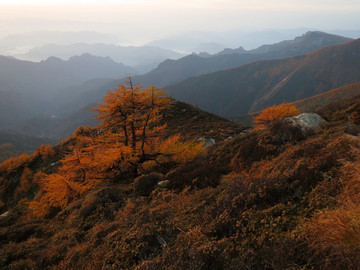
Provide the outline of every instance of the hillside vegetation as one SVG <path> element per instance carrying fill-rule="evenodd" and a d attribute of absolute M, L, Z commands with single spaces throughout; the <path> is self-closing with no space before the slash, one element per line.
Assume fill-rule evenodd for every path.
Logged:
<path fill-rule="evenodd" d="M 356 96 L 360 94 L 360 83 L 353 83 L 355 84 L 346 85 L 326 92 L 318 95 L 312 96 L 308 98 L 296 101 L 291 103 L 302 113 L 311 112 L 316 111 L 325 106 L 340 101 Z M 259 114 L 259 112 L 255 112 L 249 114 L 236 116 L 228 118 L 233 122 L 247 126 L 253 126 L 253 117 Z"/>
<path fill-rule="evenodd" d="M 12 159 L 0 164 L 2 210 L 7 212 L 0 216 L 1 269 L 357 269 L 359 264 L 359 174 L 358 167 L 360 148 L 358 133 L 360 96 L 324 108 L 319 113 L 328 121 L 317 130 L 301 130 L 278 117 L 266 124 L 265 128 L 243 133 L 242 127 L 183 103 L 166 104 L 156 125 L 150 128 L 162 127 L 162 136 L 150 137 L 153 154 L 158 153 L 156 163 L 148 163 L 141 171 L 138 165 L 142 161 L 141 140 L 132 145 L 130 136 L 127 149 L 124 129 L 112 128 L 112 134 L 105 132 L 106 128 L 120 121 L 100 113 L 105 121 L 99 128 L 81 128 L 71 137 L 54 148 L 43 146 L 32 155 Z M 84 163 L 86 172 L 75 168 L 76 160 L 87 160 L 83 155 L 91 145 L 106 147 L 107 151 L 121 147 L 130 151 L 116 152 L 98 161 L 107 161 L 117 155 L 131 153 L 138 159 L 135 163 L 117 163 L 109 167 L 105 164 L 93 163 L 95 170 L 89 170 L 88 163 Z M 182 144 L 201 137 L 215 138 L 216 144 L 184 158 L 176 159 L 177 154 L 184 155 L 183 151 L 173 151 L 171 138 L 179 132 L 178 142 Z M 41 201 L 57 186 L 46 186 L 66 171 L 76 174 L 67 174 L 67 185 L 62 185 L 60 190 L 69 191 L 52 198 L 69 198 L 56 205 L 57 200 Z M 45 212 L 35 212 L 27 207 L 29 201 L 53 205 Z M 97 180 L 96 184 L 75 194 L 76 184 L 87 183 L 87 179 Z M 155 150 L 162 140 L 173 154 L 157 159 L 166 151 Z M 130 129 L 134 117 L 121 119 L 121 123 Z M 104 138 L 119 138 L 117 134 L 124 134 L 122 145 Z M 116 107 L 102 106 L 99 110 L 108 112 Z M 199 142 L 192 141 L 191 154 Z M 155 110 L 152 115 L 157 119 L 159 111 Z M 138 118 L 140 124 L 148 118 Z M 95 138 L 103 138 L 105 145 Z"/>

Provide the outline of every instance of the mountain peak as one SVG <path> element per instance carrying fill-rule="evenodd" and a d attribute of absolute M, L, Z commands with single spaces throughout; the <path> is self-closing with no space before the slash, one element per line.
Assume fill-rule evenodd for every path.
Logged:
<path fill-rule="evenodd" d="M 46 60 L 40 62 L 53 63 L 58 63 L 63 62 L 65 61 L 60 58 L 53 56 L 48 57 Z"/>
<path fill-rule="evenodd" d="M 239 47 L 235 49 L 226 48 L 217 54 L 218 55 L 224 55 L 236 53 L 239 54 L 243 54 L 247 52 L 241 45 L 240 47 Z"/>
<path fill-rule="evenodd" d="M 84 53 L 80 55 L 76 55 L 69 58 L 69 61 L 93 61 L 91 60 L 100 61 L 108 61 L 115 62 L 108 56 L 104 56 L 106 57 L 100 56 L 96 56 L 89 53 Z"/>
<path fill-rule="evenodd" d="M 293 40 L 292 44 L 301 43 L 305 43 L 310 42 L 310 43 L 314 42 L 320 46 L 324 46 L 331 45 L 336 40 L 344 42 L 350 41 L 351 39 L 323 32 L 319 31 L 309 31 L 304 34 L 304 35 L 297 37 Z"/>

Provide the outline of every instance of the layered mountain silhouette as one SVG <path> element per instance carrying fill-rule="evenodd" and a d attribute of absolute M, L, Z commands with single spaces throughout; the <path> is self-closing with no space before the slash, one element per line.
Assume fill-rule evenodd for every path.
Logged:
<path fill-rule="evenodd" d="M 43 61 L 37 62 L 24 61 L 8 57 L 0 56 L 0 85 L 5 89 L 12 91 L 21 92 L 25 93 L 29 91 L 38 92 L 45 88 L 47 92 L 63 87 L 81 83 L 87 80 L 104 77 L 111 78 L 118 78 L 130 74 L 134 74 L 136 70 L 123 64 L 114 61 L 108 57 L 103 57 L 93 56 L 89 54 L 83 54 L 80 56 L 74 56 L 66 61 L 56 57 L 50 57 Z"/>
<path fill-rule="evenodd" d="M 47 45 L 30 49 L 26 54 L 17 55 L 20 59 L 38 60 L 45 59 L 50 56 L 55 56 L 63 59 L 67 59 L 72 56 L 87 53 L 98 56 L 106 57 L 110 57 L 116 61 L 133 67 L 137 67 L 142 70 L 147 72 L 166 59 L 177 59 L 185 55 L 173 51 L 156 47 L 146 46 L 141 47 L 129 46 L 128 47 L 109 44 L 97 43 L 94 44 L 80 43 L 68 45 Z"/>
<path fill-rule="evenodd" d="M 225 116 L 230 116 L 258 111 L 266 107 L 286 101 L 288 102 L 302 99 L 325 92 L 338 87 L 360 81 L 360 39 L 340 45 L 331 46 L 303 55 L 289 58 L 261 61 L 256 62 L 236 68 L 221 71 L 189 79 L 178 84 L 167 87 L 173 97 L 182 101 L 197 105 L 201 108 L 213 113 Z"/>
<path fill-rule="evenodd" d="M 213 54 L 217 53 L 225 48 L 233 48 L 240 45 L 240 44 L 246 48 L 251 49 L 256 48 L 264 44 L 272 44 L 283 40 L 287 40 L 291 39 L 295 36 L 301 35 L 307 31 L 312 30 L 308 28 L 297 28 L 295 29 L 274 29 L 254 31 L 235 30 L 216 32 L 192 31 L 170 36 L 164 39 L 155 40 L 148 43 L 145 45 L 154 46 L 179 51 L 193 52 L 198 53 L 205 52 Z M 335 33 L 342 36 L 353 37 L 353 36 L 357 37 L 356 31 L 352 32 L 347 32 L 344 34 L 340 31 L 331 31 L 331 33 Z"/>
<path fill-rule="evenodd" d="M 142 85 L 146 87 L 152 85 L 165 88 L 169 85 L 175 84 L 188 78 L 246 64 L 259 60 L 277 58 L 281 56 L 286 57 L 301 54 L 305 52 L 310 52 L 314 50 L 330 44 L 337 44 L 346 42 L 352 40 L 350 39 L 321 32 L 309 32 L 300 37 L 296 38 L 292 41 L 286 41 L 270 45 L 266 45 L 269 52 L 255 53 L 257 49 L 246 53 L 237 53 L 212 55 L 206 54 L 206 57 L 192 54 L 177 60 L 165 60 L 155 69 L 146 74 L 137 76 L 133 76 L 133 82 Z M 114 88 L 125 81 L 123 78 L 118 80 L 109 81 L 99 86 L 91 86 L 87 85 L 79 86 L 77 92 L 82 93 L 78 97 L 73 99 L 69 107 L 84 106 L 92 103 L 101 101 L 104 94 L 109 90 Z M 264 49 L 259 49 L 259 51 L 264 51 Z M 288 48 L 284 45 L 287 44 Z"/>
<path fill-rule="evenodd" d="M 61 100 L 68 101 L 71 97 L 75 95 L 73 88 L 67 89 L 72 85 L 76 85 L 92 79 L 103 77 L 114 78 L 122 77 L 136 73 L 135 69 L 116 62 L 108 57 L 103 57 L 93 56 L 89 54 L 84 54 L 80 56 L 73 56 L 67 61 L 54 57 L 49 57 L 46 61 L 36 62 L 23 61 L 8 57 L 0 56 L 0 86 L 1 84 L 0 98 L 2 115 L 0 117 L 0 129 L 3 129 L 18 121 L 33 117 L 41 113 L 53 111 L 55 107 L 59 106 Z"/>
<path fill-rule="evenodd" d="M 47 44 L 67 45 L 81 42 L 88 43 L 110 43 L 114 44 L 120 41 L 119 39 L 111 35 L 97 32 L 93 31 L 54 31 L 44 30 L 42 31 L 35 31 L 19 34 L 12 34 L 0 38 L 0 54 L 5 54 L 3 55 L 11 54 L 11 55 L 24 53 L 31 48 L 43 46 Z M 43 58 L 38 60 L 46 59 L 47 57 Z"/>
<path fill-rule="evenodd" d="M 242 52 L 244 53 L 261 54 L 272 53 L 274 57 L 284 57 L 284 55 L 292 55 L 303 54 L 317 49 L 323 47 L 327 46 L 346 42 L 351 40 L 350 38 L 346 38 L 336 35 L 328 34 L 323 32 L 317 31 L 309 31 L 303 35 L 296 38 L 292 40 L 286 40 L 275 44 L 267 45 L 263 45 L 253 50 Z M 240 46 L 240 48 L 234 50 L 234 52 L 239 53 L 242 51 Z"/>
<path fill-rule="evenodd" d="M 239 59 L 244 62 L 250 62 L 257 58 L 264 59 L 276 53 L 285 55 L 289 53 L 295 54 L 296 50 L 300 51 L 309 50 L 331 42 L 340 43 L 350 39 L 319 32 L 310 32 L 294 40 L 275 44 L 272 49 L 266 48 L 269 52 L 246 54 L 239 53 L 201 57 L 197 55 L 192 55 L 176 60 L 165 60 L 158 68 L 147 74 L 133 77 L 133 82 L 147 86 L 151 84 L 169 89 L 172 96 L 183 101 L 195 104 L 208 111 L 227 116 L 242 114 L 261 108 L 258 104 L 266 106 L 267 96 L 266 87 L 270 87 L 272 83 L 278 84 L 276 80 L 282 78 L 282 80 L 297 68 L 301 61 L 306 62 L 309 56 L 300 56 L 295 58 L 281 59 L 253 63 L 237 68 L 229 69 L 190 79 L 176 85 L 166 86 L 169 82 L 175 82 L 183 78 L 194 76 L 199 72 L 215 69 L 240 65 Z M 80 108 L 102 101 L 102 97 L 107 91 L 115 88 L 118 84 L 123 83 L 124 79 L 113 80 L 109 79 L 96 79 L 71 88 L 67 88 L 68 97 L 72 97 L 67 104 L 62 104 L 61 111 L 66 111 L 70 113 L 64 118 L 54 119 L 47 117 L 19 123 L 14 129 L 25 134 L 27 130 L 32 135 L 38 135 L 39 129 L 46 134 L 43 136 L 60 137 L 70 135 L 77 124 L 92 124 L 92 114 Z M 347 78 L 349 74 L 342 74 L 344 83 L 330 84 L 317 92 L 308 91 L 305 95 L 299 94 L 293 98 L 300 99 L 329 90 L 341 85 L 354 82 L 353 80 Z M 320 65 L 327 56 L 318 57 L 312 61 Z M 280 94 L 278 101 L 292 100 L 284 94 Z M 351 64 L 343 61 L 341 65 L 345 65 Z M 307 85 L 312 89 L 310 80 Z M 42 128 L 31 128 L 31 125 Z M 341 58 L 336 58 L 335 62 Z"/>
<path fill-rule="evenodd" d="M 241 48 L 235 49 L 227 49 L 215 55 L 205 57 L 195 54 L 190 55 L 177 60 L 167 60 L 161 63 L 158 67 L 147 74 L 135 77 L 133 81 L 146 85 L 153 84 L 159 86 L 164 86 L 177 83 L 190 77 L 201 75 L 216 71 L 246 64 L 252 62 L 260 60 L 281 58 L 299 55 L 310 52 L 323 47 L 331 45 L 345 43 L 352 39 L 316 31 L 317 32 L 308 32 L 302 36 L 298 37 L 293 40 L 285 41 L 271 45 L 265 45 L 253 50 L 247 51 Z"/>

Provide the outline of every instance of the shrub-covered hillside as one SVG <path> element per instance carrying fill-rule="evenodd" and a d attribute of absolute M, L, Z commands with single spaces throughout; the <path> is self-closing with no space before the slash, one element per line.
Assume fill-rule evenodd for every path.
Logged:
<path fill-rule="evenodd" d="M 328 107 L 319 112 L 328 122 L 321 125 L 320 129 L 303 131 L 280 118 L 260 129 L 241 134 L 242 128 L 224 119 L 214 116 L 182 103 L 177 103 L 163 112 L 159 124 L 168 123 L 161 135 L 164 141 L 179 133 L 179 143 L 185 143 L 200 137 L 215 138 L 216 144 L 184 159 L 173 158 L 183 154 L 185 150 L 173 151 L 171 155 L 160 158 L 154 163 L 148 163 L 135 171 L 132 166 L 123 166 L 120 174 L 113 166 L 101 171 L 103 178 L 96 184 L 82 192 L 70 194 L 62 205 L 53 205 L 37 218 L 27 202 L 40 201 L 51 189 L 44 190 L 44 179 L 50 180 L 52 175 L 61 175 L 67 162 L 65 158 L 73 154 L 75 149 L 79 152 L 78 159 L 83 160 L 84 147 L 89 147 L 88 139 L 95 139 L 105 128 L 80 129 L 70 138 L 54 148 L 42 147 L 31 156 L 25 156 L 7 161 L 0 166 L 2 210 L 6 212 L 0 216 L 0 265 L 2 269 L 357 269 L 359 264 L 359 180 L 358 164 L 360 145 L 357 135 L 357 105 L 360 101 L 358 97 L 332 107 Z M 79 179 L 66 184 L 76 187 L 75 183 L 83 183 Z M 75 188 L 66 187 L 62 190 L 76 192 Z M 85 174 L 84 179 L 90 179 L 91 174 Z"/>

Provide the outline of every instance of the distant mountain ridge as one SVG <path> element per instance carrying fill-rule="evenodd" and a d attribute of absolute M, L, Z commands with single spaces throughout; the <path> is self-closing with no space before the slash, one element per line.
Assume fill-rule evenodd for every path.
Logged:
<path fill-rule="evenodd" d="M 108 34 L 105 34 L 93 31 L 33 31 L 29 32 L 20 34 L 11 34 L 0 38 L 0 54 L 11 54 L 11 55 L 23 53 L 32 48 L 42 46 L 46 44 L 53 44 L 64 45 L 76 43 L 80 42 L 91 43 L 96 43 L 100 42 L 107 43 L 115 43 L 119 42 L 118 38 Z"/>
<path fill-rule="evenodd" d="M 197 105 L 202 109 L 223 116 L 232 116 L 257 111 L 269 106 L 285 101 L 289 102 L 305 98 L 328 91 L 335 88 L 360 81 L 360 39 L 343 44 L 330 46 L 304 55 L 287 58 L 254 62 L 240 67 L 216 72 L 189 79 L 177 84 L 167 87 L 171 95 L 178 100 Z"/>
<path fill-rule="evenodd" d="M 240 47 L 236 49 L 225 49 L 217 55 L 224 54 L 241 53 L 260 54 L 273 53 L 275 57 L 284 57 L 287 53 L 288 55 L 297 54 L 303 54 L 323 47 L 341 43 L 343 43 L 353 40 L 350 38 L 348 38 L 337 35 L 329 34 L 319 31 L 309 31 L 301 36 L 296 37 L 292 40 L 287 40 L 283 41 L 273 44 L 267 45 L 263 45 L 255 49 L 251 50 L 245 50 L 244 48 Z"/>
<path fill-rule="evenodd" d="M 123 79 L 113 80 L 108 79 L 89 81 L 79 86 L 67 88 L 66 92 L 71 94 L 72 98 L 61 110 L 69 110 L 73 112 L 64 118 L 54 119 L 44 118 L 27 122 L 22 122 L 14 128 L 20 132 L 29 132 L 33 135 L 37 135 L 38 128 L 31 128 L 31 125 L 38 126 L 45 132 L 46 136 L 57 137 L 62 137 L 72 132 L 76 125 L 91 123 L 92 115 L 86 110 L 80 109 L 88 105 L 103 101 L 102 97 L 108 90 L 112 90 L 119 84 L 124 83 Z M 205 58 L 194 54 L 185 57 L 178 60 L 167 60 L 161 63 L 158 68 L 144 75 L 132 77 L 134 83 L 144 85 L 145 87 L 151 84 L 168 89 L 173 90 L 173 86 L 165 86 L 172 82 L 176 82 L 182 79 L 190 77 L 207 70 L 216 70 L 220 67 L 228 68 L 240 65 L 239 59 L 244 63 L 251 62 L 260 57 L 271 57 L 270 53 L 260 55 L 250 54 L 235 54 L 210 56 Z M 226 91 L 222 90 L 225 93 L 217 93 L 213 92 L 214 96 L 210 94 L 202 94 L 201 101 L 197 101 L 196 93 L 194 93 L 194 98 L 187 98 L 188 102 L 199 105 L 201 107 L 207 103 L 209 107 L 214 106 L 217 108 L 208 108 L 213 112 L 220 113 L 224 111 L 224 105 L 221 105 L 222 95 L 227 95 Z M 323 40 L 332 39 L 336 42 L 342 42 L 349 39 L 317 32 L 314 36 L 318 38 L 324 35 Z M 209 83 L 202 81 L 198 86 L 200 89 L 207 85 L 212 83 L 212 79 L 213 74 L 209 74 Z M 182 90 L 178 90 L 189 97 L 193 94 L 188 92 L 186 87 Z M 311 34 L 304 35 L 308 41 L 315 37 Z M 218 82 L 210 87 L 218 88 Z M 235 116 L 239 114 L 236 109 L 234 111 Z M 225 98 L 234 99 L 231 95 Z M 320 42 L 313 42 L 319 46 Z M 174 97 L 180 97 L 176 93 Z M 240 111 L 247 112 L 249 109 Z M 275 43 L 274 46 L 279 46 Z M 239 106 L 242 106 L 240 101 Z M 225 85 L 226 83 L 219 83 Z"/>
<path fill-rule="evenodd" d="M 245 48 L 252 49 L 256 48 L 264 44 L 272 44 L 283 40 L 287 40 L 311 30 L 310 28 L 298 28 L 294 29 L 274 29 L 249 31 L 242 29 L 235 29 L 228 31 L 215 32 L 197 31 L 190 31 L 172 35 L 162 39 L 151 41 L 147 45 L 159 47 L 178 51 L 182 51 L 190 53 L 194 52 L 197 53 L 205 52 L 213 54 L 217 53 L 225 48 L 234 48 L 240 45 Z M 353 36 L 357 31 L 349 33 Z M 338 34 L 344 36 L 348 35 L 342 35 L 340 31 Z"/>
<path fill-rule="evenodd" d="M 49 91 L 63 87 L 80 83 L 92 79 L 105 77 L 110 78 L 117 78 L 136 73 L 135 69 L 116 62 L 108 57 L 104 57 L 94 56 L 87 53 L 79 56 L 74 56 L 67 60 L 62 60 L 56 57 L 50 57 L 43 61 L 39 62 L 24 61 L 3 56 L 0 56 L 0 84 L 2 88 L 10 91 L 23 92 L 32 91 L 34 92 L 42 90 L 42 87 Z"/>
<path fill-rule="evenodd" d="M 265 45 L 253 50 L 249 51 L 239 48 L 233 50 L 229 49 L 211 56 L 203 57 L 196 54 L 189 55 L 177 60 L 167 60 L 163 62 L 155 69 L 146 74 L 134 77 L 134 81 L 140 84 L 147 85 L 153 84 L 161 87 L 177 83 L 190 77 L 197 76 L 213 72 L 246 64 L 260 60 L 282 58 L 304 54 L 321 48 L 326 46 L 344 43 L 353 40 L 348 38 L 329 34 L 322 32 L 308 32 L 302 36 L 298 37 L 293 40 L 276 43 L 272 45 Z"/>
<path fill-rule="evenodd" d="M 194 54 L 186 56 L 177 60 L 172 60 L 168 59 L 159 64 L 157 68 L 145 74 L 132 77 L 134 83 L 147 87 L 151 85 L 167 88 L 167 86 L 178 83 L 188 78 L 197 76 L 224 69 L 231 68 L 259 60 L 277 57 L 279 56 L 272 53 L 252 54 L 250 53 L 242 54 L 208 55 L 205 57 Z M 76 87 L 79 96 L 75 97 L 69 105 L 70 108 L 78 105 L 85 106 L 92 103 L 101 101 L 104 94 L 118 85 L 124 82 L 124 78 L 116 80 L 107 81 L 102 85 L 94 87 L 86 85 Z M 336 44 L 345 42 L 352 39 L 331 35 L 326 33 L 316 32 L 313 36 L 310 32 L 304 35 L 309 42 L 313 39 L 332 40 Z M 301 51 L 307 50 L 307 52 L 311 52 L 311 48 L 319 48 L 322 42 L 311 42 L 316 43 L 316 47 L 310 47 L 306 44 L 306 49 L 301 49 Z M 290 56 L 295 55 L 295 50 L 288 50 L 282 54 L 286 57 L 291 51 Z M 304 41 L 297 46 L 301 48 L 301 44 L 307 43 Z M 274 44 L 274 47 L 278 47 L 278 44 Z"/>
<path fill-rule="evenodd" d="M 29 50 L 26 54 L 15 55 L 20 59 L 39 60 L 48 58 L 50 56 L 55 56 L 62 59 L 67 59 L 75 55 L 80 55 L 86 53 L 97 56 L 108 57 L 120 63 L 123 63 L 128 66 L 143 68 L 147 70 L 151 69 L 166 59 L 177 59 L 185 55 L 173 51 L 156 47 L 145 46 L 141 47 L 129 46 L 122 46 L 110 44 L 96 43 L 91 44 L 85 43 L 75 43 L 77 44 L 65 45 L 58 45 L 52 44 L 34 48 Z"/>

